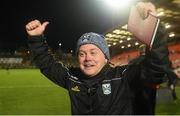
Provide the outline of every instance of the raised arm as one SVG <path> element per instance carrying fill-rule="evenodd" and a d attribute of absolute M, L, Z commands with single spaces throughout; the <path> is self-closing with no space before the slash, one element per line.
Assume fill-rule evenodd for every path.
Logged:
<path fill-rule="evenodd" d="M 40 21 L 36 20 L 29 22 L 26 26 L 26 30 L 29 37 L 28 38 L 28 44 L 31 51 L 32 52 L 33 60 L 38 68 L 40 68 L 41 72 L 48 78 L 55 83 L 65 88 L 66 88 L 66 81 L 68 79 L 64 77 L 68 77 L 68 69 L 64 67 L 61 63 L 58 63 L 48 51 L 48 46 L 45 37 L 43 36 L 44 30 L 45 32 L 46 26 L 50 23 L 48 22 L 40 23 Z"/>
<path fill-rule="evenodd" d="M 166 32 L 164 28 L 160 22 L 160 24 L 158 28 L 158 30 L 156 34 L 154 42 L 151 50 L 148 49 L 150 48 L 147 48 L 146 53 L 146 61 L 144 67 L 146 69 L 144 73 L 143 73 L 145 77 L 147 77 L 149 78 L 146 78 L 146 82 L 149 83 L 160 83 L 165 79 L 167 70 L 169 70 L 170 66 L 170 62 L 168 57 L 169 55 L 167 39 L 168 39 Z M 145 15 L 149 15 L 146 13 L 150 12 L 155 16 L 157 15 L 156 10 L 154 5 L 150 3 L 146 3 L 148 4 L 144 5 L 143 9 L 147 9 L 144 11 L 146 11 Z"/>
<path fill-rule="evenodd" d="M 168 56 L 169 54 L 167 46 L 167 35 L 162 25 L 160 24 L 157 31 L 154 42 L 150 51 L 149 48 L 146 49 L 145 58 L 137 61 L 141 61 L 140 62 L 132 64 L 134 66 L 139 68 L 135 68 L 141 70 L 135 72 L 138 72 L 136 76 L 130 76 L 133 78 L 129 78 L 131 84 L 131 82 L 135 82 L 134 80 L 138 81 L 136 82 L 141 81 L 141 82 L 138 83 L 151 84 L 157 84 L 163 82 L 166 72 L 169 68 L 170 61 L 169 60 Z M 156 15 L 156 13 L 155 6 L 151 3 L 147 3 L 141 2 L 137 4 L 138 10 L 139 8 L 139 13 L 141 14 L 142 18 L 146 18 L 148 14 L 148 12 L 150 12 L 154 15 Z M 140 77 L 139 80 L 138 79 L 137 77 Z"/>

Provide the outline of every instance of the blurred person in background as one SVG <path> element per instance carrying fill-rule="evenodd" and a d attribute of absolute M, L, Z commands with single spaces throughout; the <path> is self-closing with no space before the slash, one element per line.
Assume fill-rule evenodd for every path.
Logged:
<path fill-rule="evenodd" d="M 134 102 L 138 96 L 138 92 L 145 83 L 157 83 L 161 82 L 169 63 L 168 56 L 167 39 L 161 26 L 158 29 L 153 46 L 150 52 L 147 48 L 146 54 L 144 59 L 138 63 L 134 63 L 124 66 L 111 67 L 109 64 L 110 56 L 109 49 L 103 35 L 92 32 L 86 33 L 81 36 L 77 42 L 76 53 L 78 59 L 79 67 L 77 68 L 70 68 L 64 67 L 64 65 L 55 61 L 51 54 L 48 51 L 48 45 L 44 36 L 44 32 L 49 22 L 44 22 L 42 23 L 38 20 L 34 20 L 29 22 L 26 26 L 26 30 L 28 35 L 28 44 L 33 56 L 33 60 L 37 66 L 45 76 L 56 84 L 68 90 L 70 98 L 72 114 L 89 114 L 87 115 L 96 114 L 116 115 L 119 114 L 135 114 Z M 147 17 L 148 12 L 150 11 L 154 14 L 156 14 L 155 8 L 153 4 L 148 2 L 138 2 L 137 7 L 141 9 L 142 16 Z"/>
<path fill-rule="evenodd" d="M 172 71 L 174 70 L 169 70 L 167 73 L 167 79 L 168 77 L 167 86 L 171 89 L 172 93 L 172 96 L 174 101 L 178 100 L 177 99 L 176 91 L 175 90 L 176 84 L 178 80 L 178 77 L 175 72 Z"/>

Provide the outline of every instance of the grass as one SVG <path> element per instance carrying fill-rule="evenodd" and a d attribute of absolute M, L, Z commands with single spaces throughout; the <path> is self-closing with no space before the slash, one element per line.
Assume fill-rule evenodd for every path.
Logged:
<path fill-rule="evenodd" d="M 180 105 L 180 87 L 178 82 L 178 85 L 176 87 L 177 100 L 175 101 L 166 102 L 162 103 L 164 102 L 158 103 L 157 102 L 156 109 L 156 114 L 161 115 L 179 115 L 180 113 L 180 109 L 179 111 Z"/>
<path fill-rule="evenodd" d="M 66 90 L 57 86 L 47 79 L 38 71 L 40 70 L 34 69 L 16 69 L 14 70 L 10 70 L 8 71 L 4 70 L 0 70 L 0 113 L 1 115 L 5 114 L 12 115 L 10 114 L 21 115 L 19 114 L 26 115 L 24 114 L 32 115 L 36 114 L 37 115 L 50 115 L 63 114 L 67 115 L 70 114 L 70 104 L 68 95 Z"/>
<path fill-rule="evenodd" d="M 70 111 L 70 103 L 67 91 L 64 89 L 56 85 L 43 76 L 38 69 L 12 69 L 8 70 L 0 70 L 0 115 L 67 115 L 71 114 Z M 176 115 L 180 114 L 180 102 L 179 98 L 176 102 L 164 103 L 158 103 L 156 107 L 156 114 L 159 115 Z M 180 96 L 180 89 L 179 84 L 176 89 L 177 95 L 178 96 Z"/>

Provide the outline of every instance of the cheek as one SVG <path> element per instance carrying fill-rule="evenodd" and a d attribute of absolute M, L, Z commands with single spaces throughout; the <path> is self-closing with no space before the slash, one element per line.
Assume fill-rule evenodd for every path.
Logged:
<path fill-rule="evenodd" d="M 83 58 L 79 57 L 78 56 L 78 61 L 79 63 L 83 62 Z"/>
<path fill-rule="evenodd" d="M 78 58 L 78 62 L 80 67 L 82 67 L 84 63 L 84 59 L 82 58 Z"/>
<path fill-rule="evenodd" d="M 94 60 L 97 60 L 95 61 L 99 63 L 97 64 L 103 64 L 108 60 L 104 58 L 106 57 L 104 57 L 100 56 L 102 57 L 98 57 Z"/>

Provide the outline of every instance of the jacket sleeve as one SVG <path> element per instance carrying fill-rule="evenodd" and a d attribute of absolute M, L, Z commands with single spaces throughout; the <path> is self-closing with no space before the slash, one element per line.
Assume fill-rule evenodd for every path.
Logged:
<path fill-rule="evenodd" d="M 170 62 L 168 57 L 169 55 L 168 46 L 167 44 L 168 34 L 166 34 L 165 30 L 162 25 L 159 25 L 157 33 L 152 47 L 151 50 L 147 49 L 146 50 L 146 54 L 144 64 L 142 64 L 141 71 L 141 76 L 144 81 L 144 83 L 153 84 L 158 84 L 162 83 L 165 79 L 167 70 L 170 68 Z"/>
<path fill-rule="evenodd" d="M 69 74 L 69 70 L 60 63 L 56 61 L 53 57 L 48 51 L 48 47 L 47 43 L 45 39 L 45 37 L 41 36 L 32 36 L 34 37 L 29 37 L 28 41 L 28 45 L 31 51 L 32 55 L 32 59 L 35 64 L 39 69 L 40 67 L 41 74 L 42 72 L 45 76 L 56 84 L 64 88 L 67 88 L 67 81 Z"/>

